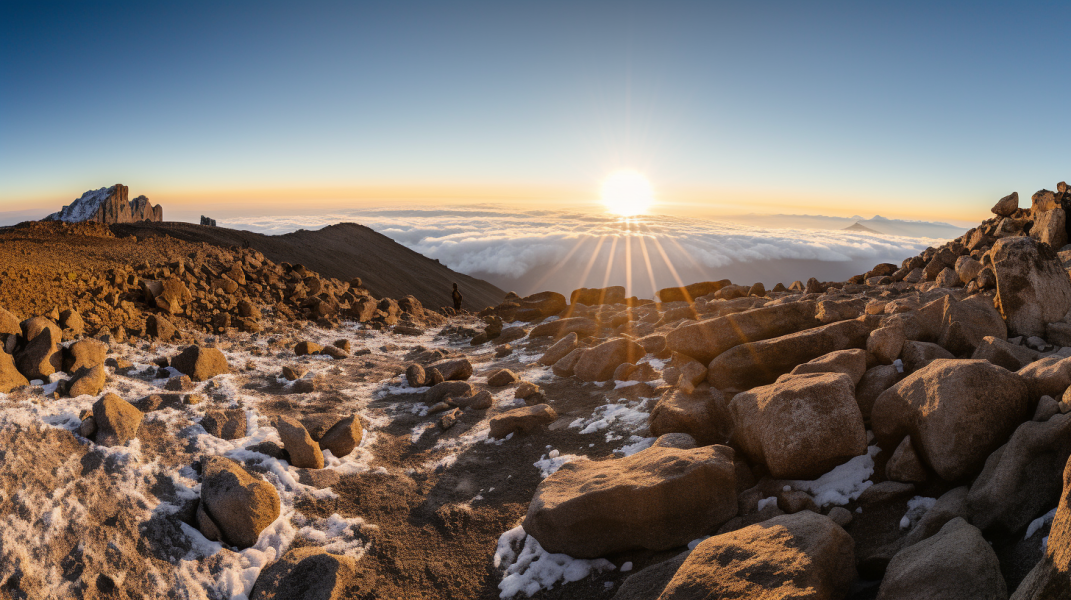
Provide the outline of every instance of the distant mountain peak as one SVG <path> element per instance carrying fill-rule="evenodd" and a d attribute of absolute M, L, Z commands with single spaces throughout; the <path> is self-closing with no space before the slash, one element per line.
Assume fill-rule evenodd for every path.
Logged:
<path fill-rule="evenodd" d="M 876 215 L 870 220 L 875 221 L 888 221 L 891 219 L 888 219 L 879 215 Z"/>
<path fill-rule="evenodd" d="M 874 234 L 883 235 L 882 233 L 874 229 L 867 227 L 863 225 L 858 221 L 850 226 L 844 228 L 843 231 L 852 231 L 866 233 L 870 233 Z"/>
<path fill-rule="evenodd" d="M 153 206 L 144 195 L 128 200 L 128 187 L 121 184 L 88 191 L 69 205 L 64 206 L 61 210 L 46 217 L 45 221 L 83 222 L 88 221 L 107 223 L 127 223 L 143 221 L 162 222 L 163 210 L 161 205 Z"/>

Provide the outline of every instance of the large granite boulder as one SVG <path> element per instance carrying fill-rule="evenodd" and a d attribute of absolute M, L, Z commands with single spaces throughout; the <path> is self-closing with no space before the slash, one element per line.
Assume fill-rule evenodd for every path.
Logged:
<path fill-rule="evenodd" d="M 729 404 L 729 410 L 735 427 L 733 439 L 751 460 L 765 464 L 774 478 L 808 480 L 817 478 L 834 467 L 866 452 L 867 436 L 851 378 L 843 373 L 790 375 L 774 384 L 755 388 L 735 396 Z"/>
<path fill-rule="evenodd" d="M 792 334 L 765 340 L 738 345 L 717 356 L 709 365 L 708 380 L 713 387 L 724 390 L 745 390 L 755 386 L 772 383 L 781 375 L 789 372 L 798 365 L 836 351 L 855 348 L 864 348 L 871 331 L 878 326 L 877 317 L 837 322 Z"/>
<path fill-rule="evenodd" d="M 1016 429 L 1008 443 L 1000 447 L 989 456 L 981 473 L 971 486 L 967 499 L 972 523 L 984 531 L 1005 535 L 1017 533 L 1056 503 L 1060 496 L 1062 469 L 1071 456 L 1071 414 L 1057 414 L 1043 422 L 1027 421 Z"/>
<path fill-rule="evenodd" d="M 709 446 L 687 450 L 664 447 L 649 448 L 628 457 L 601 461 L 578 461 L 567 463 L 538 485 L 523 523 L 524 530 L 535 538 L 546 551 L 581 558 L 593 558 L 612 552 L 637 548 L 664 550 L 684 545 L 704 532 L 716 528 L 737 514 L 736 479 L 732 449 L 725 446 Z"/>
<path fill-rule="evenodd" d="M 1045 336 L 1047 323 L 1061 321 L 1071 308 L 1071 282 L 1055 251 L 1046 244 L 1040 244 L 1028 237 L 1018 236 L 999 239 L 991 249 L 992 264 L 997 280 L 997 306 L 1005 319 L 1011 335 Z"/>
<path fill-rule="evenodd" d="M 607 381 L 612 378 L 617 367 L 624 363 L 632 363 L 647 354 L 642 346 L 629 338 L 615 338 L 585 350 L 574 365 L 573 374 L 584 381 Z"/>
<path fill-rule="evenodd" d="M 879 590 L 877 600 L 946 600 L 950 599 L 977 600 L 1006 600 L 1007 591 L 996 554 L 979 530 L 961 518 L 954 518 L 943 526 L 938 533 L 897 553 L 889 564 Z"/>
<path fill-rule="evenodd" d="M 978 473 L 989 455 L 1007 441 L 1018 425 L 1029 418 L 1032 412 L 1027 386 L 1021 377 L 987 361 L 970 359 L 962 360 L 938 359 L 908 376 L 878 397 L 872 409 L 871 420 L 879 445 L 891 451 L 896 448 L 905 436 L 910 435 L 924 462 L 946 481 L 957 481 Z"/>
<path fill-rule="evenodd" d="M 340 600 L 359 596 L 362 590 L 360 575 L 356 560 L 349 556 L 332 554 L 319 547 L 291 548 L 278 560 L 262 570 L 257 578 L 250 596 L 250 600 Z"/>
<path fill-rule="evenodd" d="M 208 456 L 202 462 L 201 497 L 197 515 L 199 528 L 209 539 L 224 542 L 240 548 L 247 548 L 256 544 L 261 532 L 280 516 L 280 501 L 277 490 L 269 483 L 250 474 L 237 463 L 221 456 Z"/>
<path fill-rule="evenodd" d="M 723 598 L 838 600 L 845 597 L 855 577 L 854 541 L 842 528 L 827 517 L 806 510 L 794 514 L 778 516 L 754 525 L 712 537 L 699 544 L 688 556 L 658 598 L 662 600 L 704 600 Z"/>
<path fill-rule="evenodd" d="M 754 309 L 683 326 L 671 331 L 666 337 L 667 347 L 670 351 L 682 353 L 706 364 L 722 353 L 741 344 L 778 337 L 814 327 L 819 325 L 816 315 L 817 308 L 815 302 L 805 301 Z"/>

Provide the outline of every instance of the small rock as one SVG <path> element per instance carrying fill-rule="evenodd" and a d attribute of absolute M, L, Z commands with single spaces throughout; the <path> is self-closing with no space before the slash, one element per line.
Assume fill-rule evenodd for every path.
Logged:
<path fill-rule="evenodd" d="M 106 446 L 115 446 L 122 445 L 136 436 L 144 415 L 138 409 L 115 394 L 108 393 L 103 396 L 93 404 L 93 416 L 97 430 L 95 443 Z"/>
<path fill-rule="evenodd" d="M 516 382 L 519 380 L 518 376 L 512 371 L 508 369 L 500 369 L 491 374 L 488 378 L 487 384 L 492 387 L 503 387 Z"/>
<path fill-rule="evenodd" d="M 544 404 L 513 409 L 490 419 L 490 437 L 500 439 L 505 437 L 511 433 L 528 433 L 535 430 L 556 420 L 558 416 L 554 409 Z"/>
<path fill-rule="evenodd" d="M 223 440 L 234 440 L 247 436 L 247 417 L 245 411 L 241 409 L 229 409 L 219 410 L 207 410 L 200 424 L 210 434 Z"/>
<path fill-rule="evenodd" d="M 302 356 L 315 354 L 319 353 L 323 350 L 322 346 L 314 342 L 302 341 L 295 345 L 294 351 L 297 356 Z"/>
<path fill-rule="evenodd" d="M 232 460 L 219 456 L 209 456 L 202 461 L 201 501 L 198 508 L 198 523 L 201 530 L 210 539 L 222 541 L 239 548 L 247 548 L 255 545 L 261 532 L 280 516 L 280 501 L 276 488 L 269 483 L 253 476 Z M 213 532 L 215 536 L 210 536 L 208 532 Z"/>
<path fill-rule="evenodd" d="M 315 469 L 322 469 L 325 464 L 324 458 L 319 446 L 312 438 L 302 424 L 291 417 L 280 416 L 276 418 L 275 426 L 283 443 L 284 449 L 290 454 L 290 463 L 295 467 Z"/>
<path fill-rule="evenodd" d="M 354 415 L 340 420 L 323 435 L 319 443 L 321 448 L 328 450 L 338 459 L 348 455 L 360 444 L 363 434 L 362 425 L 358 417 Z"/>
<path fill-rule="evenodd" d="M 226 374 L 230 372 L 230 368 L 224 355 L 218 348 L 204 348 L 200 346 L 190 346 L 171 360 L 171 366 L 190 377 L 195 382 L 205 381 L 219 374 Z"/>

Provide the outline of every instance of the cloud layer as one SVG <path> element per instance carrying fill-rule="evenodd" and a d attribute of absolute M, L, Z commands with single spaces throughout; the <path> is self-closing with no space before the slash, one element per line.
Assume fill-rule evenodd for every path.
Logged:
<path fill-rule="evenodd" d="M 768 228 L 677 217 L 649 216 L 627 221 L 617 217 L 557 211 L 517 211 L 483 206 L 463 208 L 385 208 L 357 210 L 324 215 L 255 217 L 221 220 L 219 225 L 278 235 L 299 229 L 315 229 L 342 221 L 358 222 L 452 268 L 524 294 L 549 288 L 565 293 L 580 286 L 629 285 L 633 294 L 650 297 L 657 288 L 699 280 L 729 278 L 738 283 L 762 282 L 767 285 L 815 276 L 827 280 L 843 280 L 880 262 L 896 262 L 918 253 L 939 240 L 888 236 L 841 231 Z"/>

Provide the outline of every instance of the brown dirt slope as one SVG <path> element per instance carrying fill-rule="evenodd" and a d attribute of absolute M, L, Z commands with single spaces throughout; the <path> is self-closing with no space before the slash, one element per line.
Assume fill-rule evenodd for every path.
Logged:
<path fill-rule="evenodd" d="M 118 235 L 135 235 L 139 237 L 164 235 L 190 242 L 204 242 L 217 245 L 242 245 L 247 243 L 274 262 L 299 263 L 322 275 L 346 281 L 360 276 L 364 287 L 377 297 L 400 298 L 411 294 L 428 308 L 451 306 L 451 284 L 456 282 L 465 298 L 464 307 L 473 311 L 500 304 L 506 293 L 488 282 L 453 271 L 444 265 L 407 248 L 367 227 L 353 223 L 342 223 L 314 231 L 302 230 L 279 236 L 272 236 L 246 231 L 176 222 L 144 223 L 113 225 L 112 230 Z"/>

